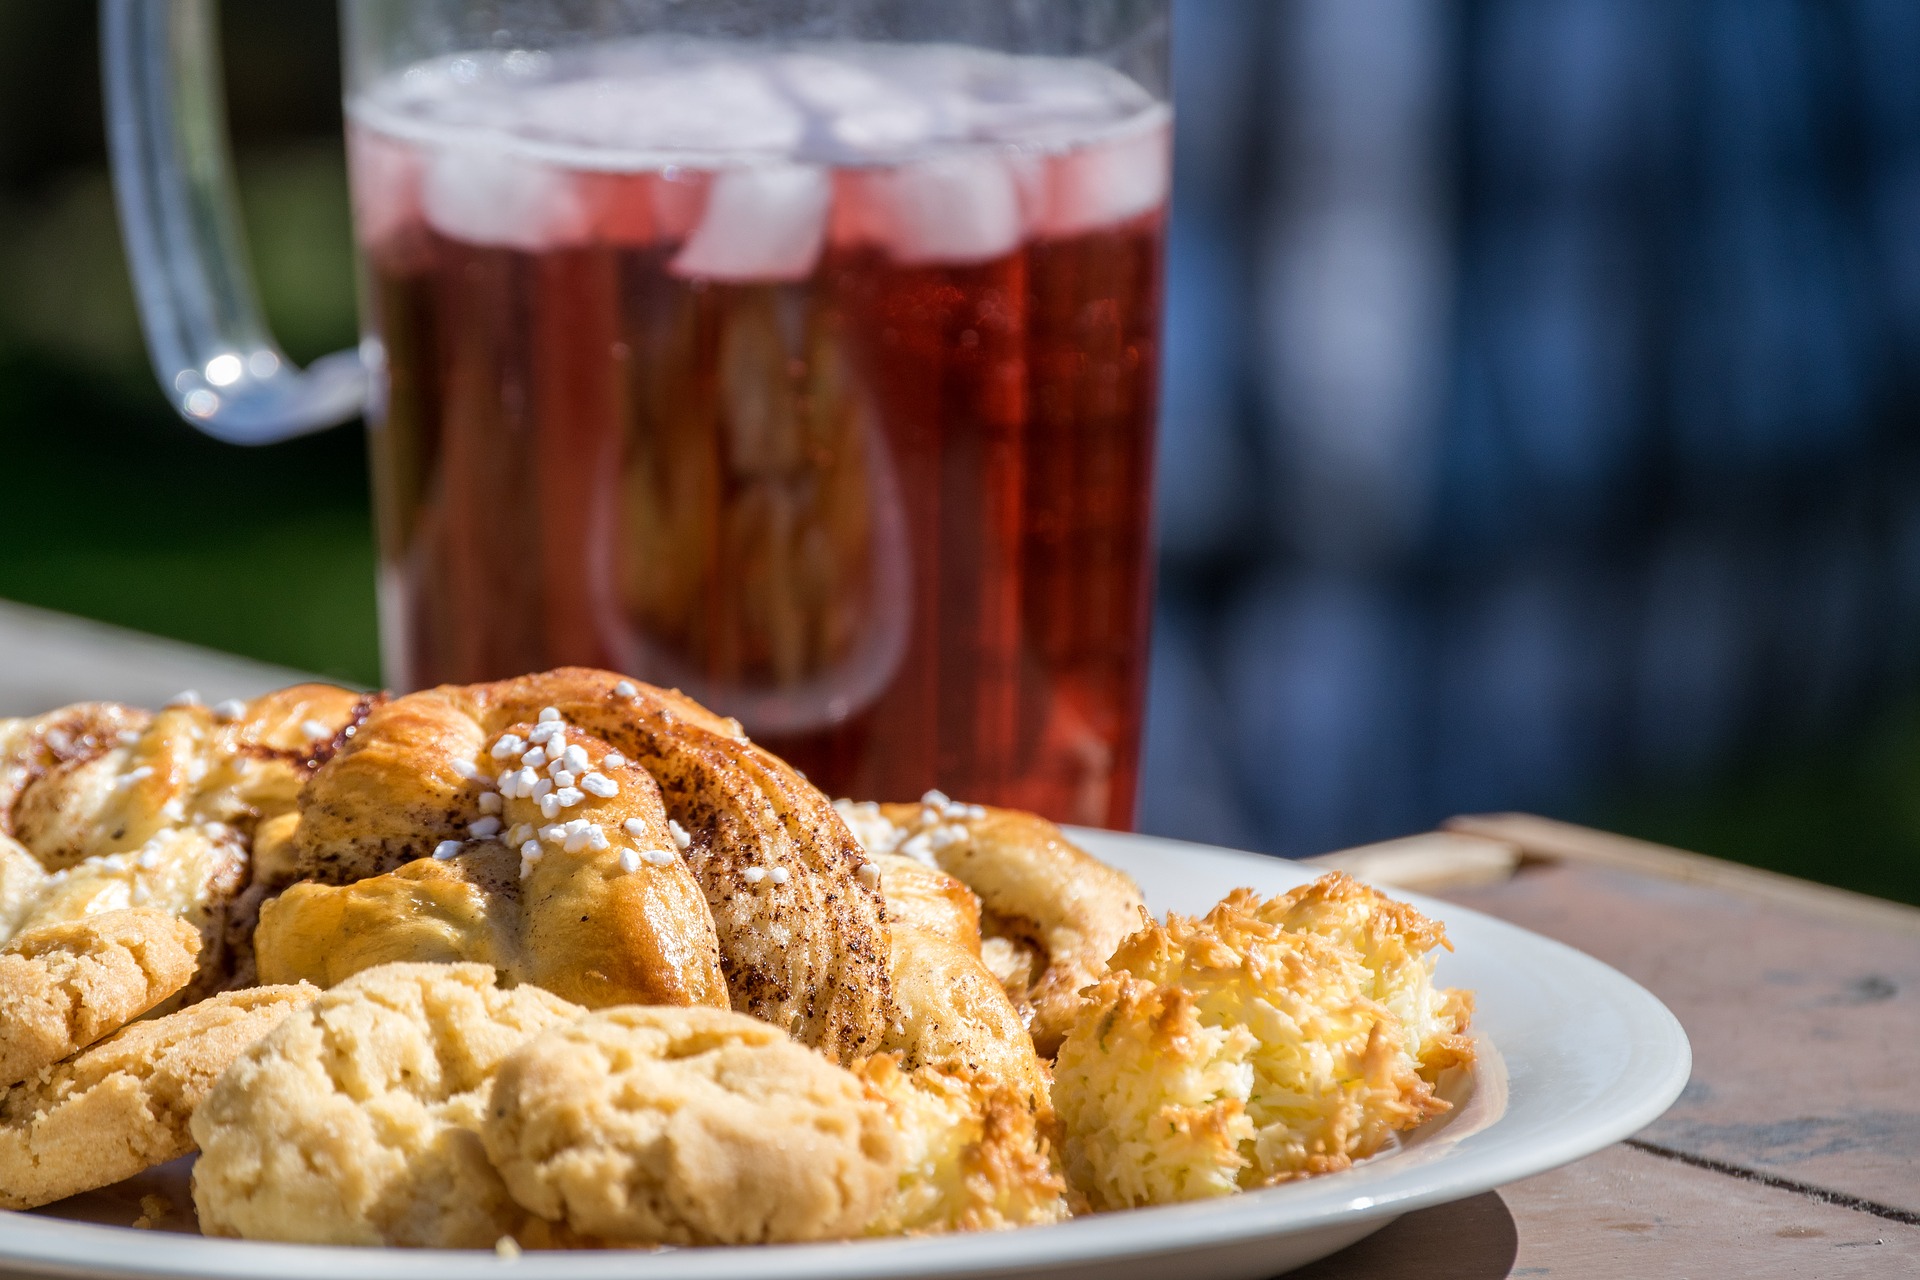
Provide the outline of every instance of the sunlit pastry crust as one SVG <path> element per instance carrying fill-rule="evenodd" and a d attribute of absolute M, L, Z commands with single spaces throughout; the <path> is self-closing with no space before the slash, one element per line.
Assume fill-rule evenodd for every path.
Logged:
<path fill-rule="evenodd" d="M 179 998 L 191 1002 L 225 985 L 244 985 L 252 980 L 247 940 L 251 925 L 236 902 L 249 881 L 249 841 L 256 827 L 291 811 L 304 781 L 345 739 L 373 700 L 330 685 L 306 684 L 218 708 L 182 703 L 152 714 L 111 703 L 80 703 L 40 716 L 0 722 L 0 832 L 32 857 L 42 873 L 37 882 L 9 849 L 0 850 L 0 904 L 15 931 L 130 907 L 154 910 L 188 921 L 199 930 L 202 940 L 196 977 Z"/>
<path fill-rule="evenodd" d="M 981 906 L 976 894 L 957 878 L 912 858 L 884 853 L 868 855 L 878 874 L 891 925 L 918 928 L 941 937 L 978 956 L 981 950 Z"/>
<path fill-rule="evenodd" d="M 329 984 L 370 965 L 396 961 L 481 961 L 587 1007 L 637 1003 L 728 1006 L 713 924 L 700 886 L 675 848 L 656 784 L 637 761 L 610 759 L 607 741 L 561 721 L 543 735 L 538 758 L 523 750 L 493 754 L 498 744 L 527 746 L 542 708 L 488 707 L 442 689 L 395 699 L 372 713 L 348 749 L 317 775 L 302 800 L 300 823 L 290 837 L 292 871 L 322 878 L 294 885 L 264 907 L 254 941 L 263 977 Z M 571 747 L 612 795 L 586 794 L 552 817 L 501 779 L 532 759 L 561 758 Z M 592 841 L 553 838 L 556 822 L 592 824 Z"/>
<path fill-rule="evenodd" d="M 46 886 L 48 875 L 35 857 L 10 836 L 0 835 L 0 942 L 12 937 L 19 925 L 34 908 Z"/>
<path fill-rule="evenodd" d="M 17 811 L 24 794 L 48 773 L 77 762 L 89 761 L 138 736 L 151 719 L 146 712 L 114 703 L 76 703 L 38 716 L 0 720 L 0 833 L 19 838 Z"/>
<path fill-rule="evenodd" d="M 365 970 L 387 963 L 483 963 L 505 973 L 521 970 L 524 953 L 521 928 L 520 856 L 495 840 L 474 844 L 452 859 L 421 858 L 390 872 L 339 886 L 300 881 L 264 904 L 254 939 L 259 973 L 264 982 L 307 981 L 328 989 Z"/>
<path fill-rule="evenodd" d="M 245 840 L 238 830 L 218 824 L 165 827 L 134 851 L 106 853 L 87 857 L 47 876 L 33 906 L 22 921 L 21 934 L 53 924 L 73 923 L 97 914 L 128 909 L 152 910 L 185 921 L 200 934 L 201 944 L 196 972 L 180 999 L 190 1003 L 232 983 L 238 953 L 232 945 L 231 914 L 247 879 L 249 865 Z"/>
<path fill-rule="evenodd" d="M 21 723 L 5 774 L 22 776 L 22 784 L 6 809 L 7 831 L 29 848 L 50 872 L 70 867 L 88 857 L 136 851 L 164 831 L 217 824 L 249 831 L 253 822 L 292 809 L 304 779 L 334 751 L 369 701 L 363 695 L 328 685 L 307 684 L 280 690 L 236 707 L 229 716 L 199 704 L 171 706 L 151 715 L 112 704 L 81 704 Z"/>
<path fill-rule="evenodd" d="M 533 724 L 551 707 L 595 756 L 615 750 L 632 766 L 635 792 L 657 785 L 666 816 L 688 835 L 683 859 L 703 891 L 731 1004 L 844 1061 L 870 1050 L 892 1019 L 884 909 L 879 894 L 854 877 L 863 857 L 824 798 L 784 762 L 746 741 L 735 723 L 714 716 L 688 699 L 601 671 L 572 668 L 490 684 L 445 686 L 399 699 L 371 715 L 352 745 L 315 778 L 301 800 L 301 822 L 291 841 L 290 875 L 340 884 L 380 875 L 469 833 L 480 792 L 454 770 L 454 761 L 488 758 L 502 735 Z M 664 825 L 644 839 L 673 850 L 679 843 Z"/>
<path fill-rule="evenodd" d="M 315 988 L 285 985 L 204 998 L 224 984 L 307 981 L 336 990 L 272 1049 L 251 1053 L 206 1110 L 203 1219 L 209 1233 L 397 1244 L 726 1243 L 1003 1228 L 1059 1220 L 1070 1211 L 1192 1199 L 1343 1168 L 1445 1106 L 1433 1093 L 1444 1070 L 1471 1065 L 1470 995 L 1433 986 L 1439 925 L 1339 874 L 1270 900 L 1239 889 L 1202 918 L 1148 922 L 1137 887 L 1033 815 L 926 797 L 919 805 L 831 805 L 796 772 L 692 701 L 603 671 L 568 669 L 393 699 L 309 684 L 219 709 L 179 704 L 154 714 L 98 703 L 0 724 L 0 944 L 0 1045 L 0 1158 L 0 1206 L 27 1206 L 118 1178 L 188 1148 L 187 1116 L 246 1043 Z M 740 1119 L 724 1102 L 788 1096 L 807 1114 Z M 659 1133 L 693 1113 L 685 1161 L 660 1165 Z M 496 1091 L 494 1068 L 531 1034 L 542 1047 Z M 681 1051 L 705 1035 L 717 1057 L 682 1079 Z M 370 1200 L 315 1162 L 379 1182 Z"/>
<path fill-rule="evenodd" d="M 1017 1004 L 1032 1008 L 1031 1034 L 1041 1055 L 1052 1056 L 1073 1019 L 1081 989 L 1098 978 L 1115 946 L 1140 925 L 1145 902 L 1131 878 L 1072 845 L 1056 825 L 1031 813 L 951 802 L 932 792 L 920 804 L 840 805 L 850 824 L 874 853 L 899 853 L 936 865 L 972 888 L 983 906 L 984 956 Z"/>
<path fill-rule="evenodd" d="M 1025 1029 L 1025 1019 L 980 957 L 977 899 L 954 878 L 909 858 L 871 854 L 891 916 L 892 976 L 900 1020 L 883 1042 L 891 1052 L 862 1061 L 856 1069 L 887 1102 L 902 1140 L 905 1161 L 894 1196 L 868 1226 L 869 1234 L 994 1229 L 1056 1220 L 1066 1214 L 1049 1076 Z"/>
<path fill-rule="evenodd" d="M 1001 986 L 973 953 L 938 934 L 904 925 L 893 928 L 893 984 L 900 1020 L 884 1037 L 881 1049 L 903 1053 L 906 1068 L 927 1066 L 1011 1085 L 1035 1110 L 1048 1110 L 1049 1079 L 1019 1014 Z"/>

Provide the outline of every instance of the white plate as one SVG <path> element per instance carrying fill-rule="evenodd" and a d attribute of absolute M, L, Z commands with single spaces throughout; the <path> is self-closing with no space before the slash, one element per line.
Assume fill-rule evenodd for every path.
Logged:
<path fill-rule="evenodd" d="M 1456 1111 L 1415 1131 L 1404 1144 L 1347 1172 L 1209 1202 L 1094 1216 L 1052 1226 L 998 1233 L 825 1245 L 623 1253 L 530 1253 L 508 1263 L 489 1253 L 345 1249 L 238 1242 L 96 1224 L 131 1221 L 140 1189 L 163 1185 L 184 1203 L 184 1161 L 136 1186 L 87 1196 L 32 1214 L 0 1213 L 0 1271 L 107 1277 L 199 1277 L 208 1280 L 448 1280 L 487 1277 L 502 1280 L 742 1280 L 822 1278 L 1093 1276 L 1106 1280 L 1222 1280 L 1273 1275 L 1343 1248 L 1412 1209 L 1465 1198 L 1580 1158 L 1639 1130 L 1668 1108 L 1688 1078 L 1691 1051 L 1679 1023 L 1654 997 L 1616 971 L 1559 943 L 1456 906 L 1404 895 L 1445 923 L 1456 950 L 1439 964 L 1442 982 L 1476 990 L 1480 1065 L 1454 1089 Z M 1155 911 L 1200 912 L 1239 884 L 1278 893 L 1312 877 L 1309 871 L 1286 861 L 1154 838 L 1076 831 L 1091 852 L 1135 875 Z"/>

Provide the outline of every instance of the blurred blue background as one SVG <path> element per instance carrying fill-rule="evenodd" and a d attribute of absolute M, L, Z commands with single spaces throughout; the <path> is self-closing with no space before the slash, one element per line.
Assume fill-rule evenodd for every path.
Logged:
<path fill-rule="evenodd" d="M 1161 495 L 1162 561 L 1145 826 L 1295 854 L 1417 829 L 1459 811 L 1521 807 L 1597 820 L 1913 897 L 1917 886 L 1907 708 L 1920 660 L 1920 484 L 1914 427 L 1920 365 L 1920 7 L 1905 1 L 1673 0 L 1200 0 L 1177 9 L 1178 136 Z"/>
<path fill-rule="evenodd" d="M 1920 465 L 1913 426 L 1920 387 L 1920 7 L 1907 0 L 1179 0 L 1174 21 L 1178 132 L 1160 493 L 1161 568 L 1142 823 L 1149 830 L 1294 855 L 1405 833 L 1463 811 L 1527 807 L 1920 902 Z M 370 683 L 378 681 L 364 452 L 357 427 L 255 452 L 211 444 L 172 421 L 144 367 L 103 171 L 92 7 L 0 1 L 0 466 L 0 594 Z M 351 342 L 354 323 L 332 5 L 323 0 L 227 7 L 228 89 L 253 252 L 273 324 L 299 359 Z"/>

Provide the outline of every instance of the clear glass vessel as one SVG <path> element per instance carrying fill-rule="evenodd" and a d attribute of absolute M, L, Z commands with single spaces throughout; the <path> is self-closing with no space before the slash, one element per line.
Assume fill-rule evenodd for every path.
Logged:
<path fill-rule="evenodd" d="M 1146 662 L 1151 474 L 1170 131 L 1164 0 L 521 3 L 346 0 L 346 109 L 365 336 L 360 349 L 293 370 L 261 325 L 237 248 L 204 3 L 106 0 L 106 59 L 121 211 L 157 371 L 186 418 L 229 440 L 274 439 L 364 411 L 371 432 L 380 527 L 382 632 L 387 679 L 399 687 L 490 678 L 569 663 L 605 666 L 684 690 L 729 715 L 833 794 L 902 800 L 930 788 L 1098 825 L 1131 825 Z"/>

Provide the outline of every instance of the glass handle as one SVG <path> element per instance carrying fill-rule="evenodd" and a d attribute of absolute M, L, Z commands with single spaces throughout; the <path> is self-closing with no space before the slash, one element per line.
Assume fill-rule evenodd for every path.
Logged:
<path fill-rule="evenodd" d="M 164 391 L 186 422 L 219 439 L 240 444 L 264 444 L 335 425 L 362 411 L 368 379 L 361 358 L 353 349 L 329 354 L 302 371 L 289 361 L 266 328 L 246 258 L 226 139 L 215 0 L 101 0 L 102 68 L 113 179 L 128 264 L 153 367 Z"/>

